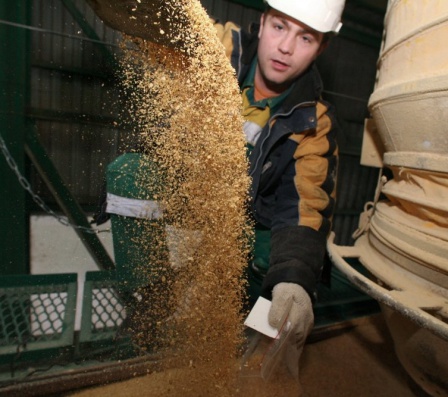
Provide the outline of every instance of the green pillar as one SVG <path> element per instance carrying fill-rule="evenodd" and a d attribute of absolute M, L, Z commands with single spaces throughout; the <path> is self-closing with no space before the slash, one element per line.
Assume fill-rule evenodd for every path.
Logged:
<path fill-rule="evenodd" d="M 20 172 L 25 174 L 25 158 L 24 143 L 27 126 L 25 110 L 29 102 L 29 83 L 30 35 L 28 30 L 18 27 L 4 24 L 0 24 L 0 133 Z M 29 215 L 27 207 L 27 193 L 19 183 L 17 178 L 8 165 L 2 152 L 0 152 L 0 182 L 1 186 L 0 203 L 0 276 L 8 274 L 22 274 L 29 273 Z M 29 25 L 30 19 L 31 0 L 0 1 L 0 19 L 6 21 L 18 24 Z"/>

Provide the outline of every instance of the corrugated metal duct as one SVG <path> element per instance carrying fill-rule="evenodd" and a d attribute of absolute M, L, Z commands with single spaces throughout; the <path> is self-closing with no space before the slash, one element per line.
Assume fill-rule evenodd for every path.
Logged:
<path fill-rule="evenodd" d="M 377 189 L 388 198 L 376 203 L 364 217 L 370 221 L 362 225 L 363 232 L 352 249 L 329 244 L 330 253 L 337 266 L 347 274 L 352 281 L 383 304 L 384 313 L 394 340 L 397 354 L 401 362 L 413 379 L 431 396 L 447 396 L 448 363 L 446 359 L 448 351 L 448 137 L 446 131 L 448 112 L 448 54 L 444 43 L 448 33 L 448 1 L 421 1 L 390 0 L 385 19 L 385 31 L 383 45 L 379 60 L 376 87 L 369 100 L 369 108 L 385 151 L 383 158 L 384 165 L 392 171 L 393 179 L 386 181 L 384 177 Z M 349 267 L 342 257 L 357 257 L 372 274 L 376 284 L 356 273 Z"/>

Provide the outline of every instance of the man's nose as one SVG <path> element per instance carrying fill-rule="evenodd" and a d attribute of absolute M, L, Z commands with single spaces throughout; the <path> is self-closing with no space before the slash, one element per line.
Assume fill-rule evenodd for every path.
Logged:
<path fill-rule="evenodd" d="M 292 55 L 294 53 L 295 43 L 295 38 L 293 34 L 285 34 L 282 38 L 279 44 L 279 50 L 283 53 Z"/>

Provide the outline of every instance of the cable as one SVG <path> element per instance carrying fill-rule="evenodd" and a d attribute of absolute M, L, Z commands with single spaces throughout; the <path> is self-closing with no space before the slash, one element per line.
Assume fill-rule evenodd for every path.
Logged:
<path fill-rule="evenodd" d="M 72 39 L 91 42 L 95 43 L 109 46 L 117 48 L 121 48 L 120 44 L 109 43 L 99 40 L 82 37 L 66 33 L 56 32 L 51 30 L 40 28 L 33 26 L 16 23 L 0 19 L 0 24 L 21 28 L 42 33 L 46 33 L 60 36 Z"/>

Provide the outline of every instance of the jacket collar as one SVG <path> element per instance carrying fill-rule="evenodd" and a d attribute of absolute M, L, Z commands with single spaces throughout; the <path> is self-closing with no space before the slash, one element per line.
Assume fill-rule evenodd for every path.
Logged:
<path fill-rule="evenodd" d="M 298 104 L 306 102 L 315 102 L 320 99 L 322 93 L 323 87 L 322 81 L 316 65 L 314 61 L 310 66 L 296 81 L 291 92 L 285 100 L 281 108 L 280 112 L 287 112 L 289 111 Z"/>

